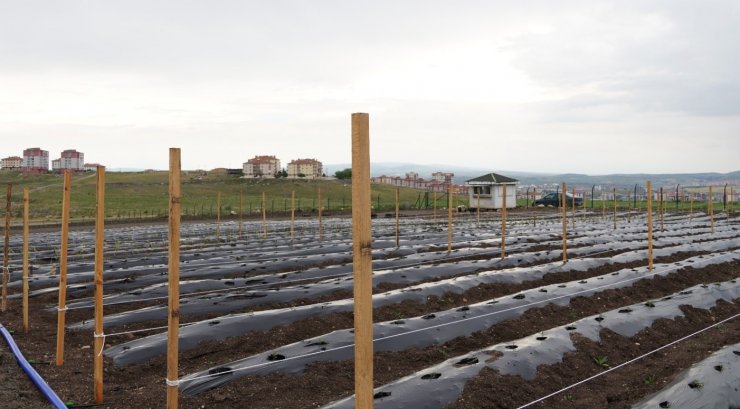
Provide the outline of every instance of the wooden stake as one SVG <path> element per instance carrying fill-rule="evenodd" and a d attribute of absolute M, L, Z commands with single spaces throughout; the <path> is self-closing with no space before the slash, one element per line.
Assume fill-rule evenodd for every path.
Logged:
<path fill-rule="evenodd" d="M 616 230 L 617 226 L 617 205 L 616 192 L 616 188 L 613 188 L 613 229 Z"/>
<path fill-rule="evenodd" d="M 355 113 L 352 117 L 352 185 L 353 244 L 354 292 L 355 365 L 355 409 L 369 409 L 373 407 L 373 353 L 372 256 L 372 238 L 371 234 L 370 199 L 369 114 Z"/>
<path fill-rule="evenodd" d="M 2 299 L 0 309 L 4 313 L 7 308 L 7 286 L 9 271 L 9 250 L 10 226 L 12 199 L 12 184 L 7 184 L 6 199 L 5 227 L 4 234 L 3 262 L 2 281 Z"/>
<path fill-rule="evenodd" d="M 169 230 L 168 263 L 168 327 L 167 350 L 167 409 L 178 409 L 178 395 L 179 389 L 177 384 L 179 360 L 179 301 L 180 291 L 179 284 L 180 242 L 180 224 L 181 190 L 180 178 L 181 174 L 181 157 L 179 148 L 170 148 L 169 191 Z"/>
<path fill-rule="evenodd" d="M 536 189 L 535 187 L 532 199 L 533 203 L 532 207 L 533 213 L 533 227 L 536 227 L 536 210 L 534 205 L 534 201 L 536 197 Z"/>
<path fill-rule="evenodd" d="M 448 186 L 448 254 L 452 249 L 452 231 L 453 225 L 452 221 L 453 217 L 452 209 L 453 205 L 453 201 L 451 193 L 451 188 L 452 187 Z"/>
<path fill-rule="evenodd" d="M 660 197 L 659 210 L 661 227 L 661 231 L 664 231 L 664 214 L 665 208 L 663 204 L 664 204 L 663 188 L 662 186 L 660 189 Z"/>
<path fill-rule="evenodd" d="M 648 240 L 648 267 L 651 272 L 653 269 L 653 223 L 652 200 L 652 195 L 651 182 L 649 179 L 647 182 L 647 218 Z"/>
<path fill-rule="evenodd" d="M 290 236 L 292 242 L 294 240 L 295 224 L 295 193 L 294 189 L 291 193 L 291 217 L 290 232 Z"/>
<path fill-rule="evenodd" d="M 242 239 L 243 235 L 243 190 L 240 191 L 239 202 L 239 231 L 238 235 L 239 239 Z"/>
<path fill-rule="evenodd" d="M 713 210 L 713 193 L 712 186 L 709 186 L 709 190 L 708 205 L 710 218 L 711 228 L 712 235 L 715 231 L 715 222 Z"/>
<path fill-rule="evenodd" d="M 628 224 L 631 223 L 631 214 L 632 210 L 635 210 L 629 208 L 629 204 L 631 200 L 631 193 L 628 192 L 628 207 L 627 218 Z"/>
<path fill-rule="evenodd" d="M 568 260 L 567 253 L 567 222 L 566 187 L 566 183 L 562 181 L 562 190 L 561 194 L 562 198 L 560 199 L 562 211 L 562 250 L 563 254 L 562 255 L 564 264 Z"/>
<path fill-rule="evenodd" d="M 262 209 L 262 238 L 265 239 L 267 238 L 266 214 L 266 195 L 264 191 L 262 193 L 262 199 L 261 197 L 262 203 L 261 205 Z"/>
<path fill-rule="evenodd" d="M 217 242 L 220 238 L 220 222 L 221 202 L 221 194 L 219 191 L 217 194 L 217 221 L 216 232 L 216 236 Z"/>
<path fill-rule="evenodd" d="M 434 198 L 433 203 L 433 223 L 436 224 L 437 220 L 437 193 L 435 190 L 433 193 Z"/>
<path fill-rule="evenodd" d="M 692 191 L 690 194 L 690 208 L 689 213 L 690 219 L 690 223 L 692 223 L 693 219 L 693 210 L 694 198 L 694 194 Z"/>
<path fill-rule="evenodd" d="M 397 187 L 395 191 L 395 214 L 396 218 L 395 223 L 395 234 L 396 248 L 400 247 L 400 241 L 399 237 L 400 223 L 399 219 L 400 217 L 400 188 Z"/>
<path fill-rule="evenodd" d="M 104 240 L 105 198 L 105 166 L 97 166 L 96 216 L 95 235 L 96 242 L 95 249 L 94 269 L 95 279 L 95 322 L 94 345 L 94 397 L 95 403 L 103 403 L 103 358 L 102 354 L 104 346 L 103 317 L 103 274 Z"/>
<path fill-rule="evenodd" d="M 606 204 L 606 200 L 602 197 L 601 196 L 602 208 L 602 222 L 606 221 L 605 220 L 605 214 Z M 603 190 L 602 192 L 602 196 L 603 196 Z"/>
<path fill-rule="evenodd" d="M 62 366 L 64 359 L 65 324 L 66 316 L 67 263 L 68 247 L 68 231 L 70 215 L 70 203 L 71 173 L 67 169 L 64 173 L 64 179 L 62 209 L 61 241 L 59 261 L 60 265 L 59 274 L 58 305 L 57 335 L 56 354 L 56 366 Z"/>
<path fill-rule="evenodd" d="M 321 189 L 319 186 L 318 191 L 318 212 L 319 234 L 319 241 L 323 241 L 323 225 L 322 210 L 323 206 L 322 199 Z"/>
<path fill-rule="evenodd" d="M 29 201 L 29 188 L 25 187 L 23 191 L 23 207 L 24 211 L 23 216 L 23 278 L 22 287 L 23 293 L 22 297 L 23 319 L 23 327 L 24 333 L 29 333 L 29 307 L 28 303 L 29 281 Z"/>
<path fill-rule="evenodd" d="M 502 210 L 501 233 L 501 257 L 502 259 L 506 257 L 506 229 L 507 207 L 506 199 L 507 199 L 506 185 L 504 184 L 502 187 Z"/>
<path fill-rule="evenodd" d="M 480 193 L 478 193 L 477 196 L 477 206 L 476 210 L 477 222 L 480 223 Z"/>

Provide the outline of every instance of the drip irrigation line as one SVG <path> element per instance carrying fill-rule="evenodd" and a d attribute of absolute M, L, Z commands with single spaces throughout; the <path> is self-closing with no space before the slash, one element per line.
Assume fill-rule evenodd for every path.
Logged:
<path fill-rule="evenodd" d="M 384 340 L 396 338 L 460 323 L 474 320 L 507 312 L 523 308 L 531 307 L 539 304 L 548 303 L 555 300 L 572 297 L 583 293 L 594 292 L 601 289 L 610 287 L 620 284 L 645 279 L 661 273 L 665 273 L 677 270 L 685 266 L 674 266 L 666 270 L 624 280 L 591 288 L 586 290 L 582 290 L 571 293 L 504 309 L 488 313 L 453 321 L 451 322 L 439 324 L 373 339 L 373 343 Z M 353 347 L 355 343 L 351 343 L 347 345 L 286 358 L 278 361 L 270 361 L 245 367 L 223 371 L 213 374 L 208 374 L 186 379 L 187 381 L 191 381 L 209 378 L 251 369 L 263 367 L 287 361 L 305 358 L 321 354 L 333 352 Z M 179 383 L 183 379 L 176 381 Z"/>
<path fill-rule="evenodd" d="M 522 409 L 543 401 L 549 398 L 599 377 L 627 365 L 635 362 L 655 353 L 700 334 L 708 330 L 740 317 L 740 313 L 730 317 L 681 338 L 634 358 L 616 366 L 607 369 L 597 374 L 570 385 L 538 399 L 518 407 L 517 409 Z"/>

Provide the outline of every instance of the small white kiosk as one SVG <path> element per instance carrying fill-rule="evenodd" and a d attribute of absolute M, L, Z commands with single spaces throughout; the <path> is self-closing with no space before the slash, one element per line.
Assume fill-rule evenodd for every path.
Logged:
<path fill-rule="evenodd" d="M 479 202 L 481 210 L 494 209 L 501 209 L 503 206 L 503 186 L 506 185 L 506 208 L 516 208 L 516 187 L 518 180 L 495 173 L 489 173 L 467 181 L 464 183 L 468 187 L 469 201 L 469 209 L 473 210 L 477 209 Z"/>

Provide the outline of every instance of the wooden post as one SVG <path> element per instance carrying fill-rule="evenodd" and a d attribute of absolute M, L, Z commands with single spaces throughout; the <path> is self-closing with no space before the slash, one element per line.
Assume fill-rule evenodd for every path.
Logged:
<path fill-rule="evenodd" d="M 533 214 L 533 227 L 536 227 L 536 210 L 534 204 L 534 203 L 536 196 L 536 189 L 535 187 L 533 194 L 532 200 L 533 204 L 532 206 Z"/>
<path fill-rule="evenodd" d="M 95 403 L 103 403 L 103 358 L 102 353 L 104 346 L 103 317 L 103 274 L 104 240 L 105 198 L 105 166 L 97 166 L 96 216 L 95 233 L 95 238 L 96 242 L 95 249 L 94 267 L 95 281 L 95 322 L 94 345 L 93 353 L 94 355 L 94 397 Z"/>
<path fill-rule="evenodd" d="M 664 231 L 664 211 L 665 209 L 663 205 L 664 204 L 663 187 L 661 187 L 660 190 L 660 195 L 659 210 L 661 227 L 661 231 Z"/>
<path fill-rule="evenodd" d="M 453 215 L 452 213 L 453 201 L 451 193 L 451 186 L 448 186 L 448 254 L 452 249 L 452 234 L 453 222 L 452 224 Z"/>
<path fill-rule="evenodd" d="M 436 189 L 433 193 L 434 200 L 433 201 L 433 223 L 436 224 L 437 220 L 437 194 Z"/>
<path fill-rule="evenodd" d="M 648 240 L 648 265 L 649 271 L 653 271 L 653 228 L 652 197 L 651 182 L 649 179 L 647 182 L 647 218 Z"/>
<path fill-rule="evenodd" d="M 502 187 L 502 209 L 501 232 L 501 257 L 502 259 L 506 257 L 506 228 L 507 206 L 506 200 L 507 198 L 506 186 L 505 183 Z"/>
<path fill-rule="evenodd" d="M 28 303 L 29 281 L 29 201 L 29 188 L 25 187 L 23 191 L 23 261 L 23 270 L 22 289 L 23 293 L 22 297 L 23 319 L 23 327 L 24 333 L 28 333 L 29 329 L 29 307 Z"/>
<path fill-rule="evenodd" d="M 67 266 L 68 244 L 68 231 L 70 215 L 70 202 L 71 174 L 69 170 L 64 171 L 64 179 L 62 209 L 61 242 L 59 260 L 60 265 L 59 276 L 58 303 L 57 337 L 56 352 L 56 365 L 61 366 L 64 361 L 64 350 L 65 328 L 66 312 Z"/>
<path fill-rule="evenodd" d="M 262 238 L 265 239 L 267 238 L 266 214 L 266 195 L 264 191 L 263 190 L 261 201 L 262 201 L 261 205 L 262 211 Z"/>
<path fill-rule="evenodd" d="M 690 201 L 689 220 L 691 224 L 693 220 L 693 209 L 694 197 L 694 193 L 692 192 L 690 192 Z"/>
<path fill-rule="evenodd" d="M 567 253 L 567 222 L 566 187 L 566 183 L 562 182 L 561 200 L 562 218 L 562 256 L 564 264 L 568 260 Z"/>
<path fill-rule="evenodd" d="M 399 236 L 400 224 L 399 220 L 400 216 L 400 189 L 398 186 L 395 191 L 395 236 L 396 248 L 400 247 L 400 241 Z"/>
<path fill-rule="evenodd" d="M 715 222 L 713 210 L 713 193 L 712 186 L 709 186 L 708 208 L 709 210 L 710 219 L 711 227 L 711 233 L 713 234 L 715 231 Z"/>
<path fill-rule="evenodd" d="M 239 231 L 238 235 L 239 239 L 242 239 L 243 235 L 243 190 L 240 191 L 239 202 Z"/>
<path fill-rule="evenodd" d="M 0 310 L 5 313 L 7 307 L 7 286 L 9 271 L 9 250 L 10 228 L 11 211 L 12 211 L 11 205 L 12 197 L 12 184 L 7 184 L 6 199 L 5 227 L 4 232 L 3 264 L 2 279 L 2 298 Z"/>
<path fill-rule="evenodd" d="M 291 215 L 290 234 L 290 238 L 292 242 L 294 240 L 295 222 L 295 193 L 294 189 L 291 193 Z"/>
<path fill-rule="evenodd" d="M 617 226 L 617 203 L 616 192 L 616 188 L 613 188 L 613 229 L 616 230 Z"/>
<path fill-rule="evenodd" d="M 169 197 L 169 230 L 168 263 L 168 327 L 167 350 L 167 409 L 178 409 L 178 394 L 179 390 L 177 382 L 178 378 L 179 352 L 179 301 L 180 291 L 179 284 L 180 242 L 180 223 L 181 189 L 180 181 L 181 169 L 180 148 L 170 148 Z"/>
<path fill-rule="evenodd" d="M 373 408 L 373 324 L 372 315 L 373 311 L 372 298 L 372 243 L 370 209 L 370 182 L 369 133 L 369 114 L 355 113 L 352 117 L 352 190 L 354 294 L 355 363 L 354 373 L 355 379 L 355 408 L 368 409 Z"/>
<path fill-rule="evenodd" d="M 627 217 L 628 224 L 631 223 L 631 213 L 633 209 L 630 209 L 629 204 L 631 200 L 631 194 L 632 193 L 628 192 L 628 203 L 627 210 L 628 208 Z"/>
<path fill-rule="evenodd" d="M 220 238 L 220 222 L 221 202 L 221 194 L 219 191 L 217 194 L 217 218 L 216 235 L 216 239 L 219 240 Z"/>
<path fill-rule="evenodd" d="M 478 193 L 477 196 L 477 206 L 476 210 L 477 222 L 480 223 L 480 193 Z"/>
<path fill-rule="evenodd" d="M 322 213 L 323 203 L 322 198 L 321 189 L 319 186 L 318 191 L 318 212 L 319 234 L 319 241 L 323 241 L 323 222 Z"/>

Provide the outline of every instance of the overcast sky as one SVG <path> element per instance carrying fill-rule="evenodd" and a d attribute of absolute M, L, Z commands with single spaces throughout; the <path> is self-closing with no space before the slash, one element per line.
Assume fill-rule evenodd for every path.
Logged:
<path fill-rule="evenodd" d="M 20 155 L 24 147 L 41 146 L 55 159 L 63 149 L 75 148 L 85 153 L 87 162 L 99 162 L 111 168 L 167 168 L 167 147 L 182 147 L 184 168 L 238 167 L 255 154 L 275 154 L 286 164 L 290 159 L 314 157 L 326 163 L 350 162 L 350 113 L 370 112 L 371 161 L 449 164 L 499 170 L 590 173 L 733 171 L 740 167 L 740 1 L 716 1 L 508 1 L 354 0 L 236 1 L 68 1 L 0 0 L 0 156 Z"/>

